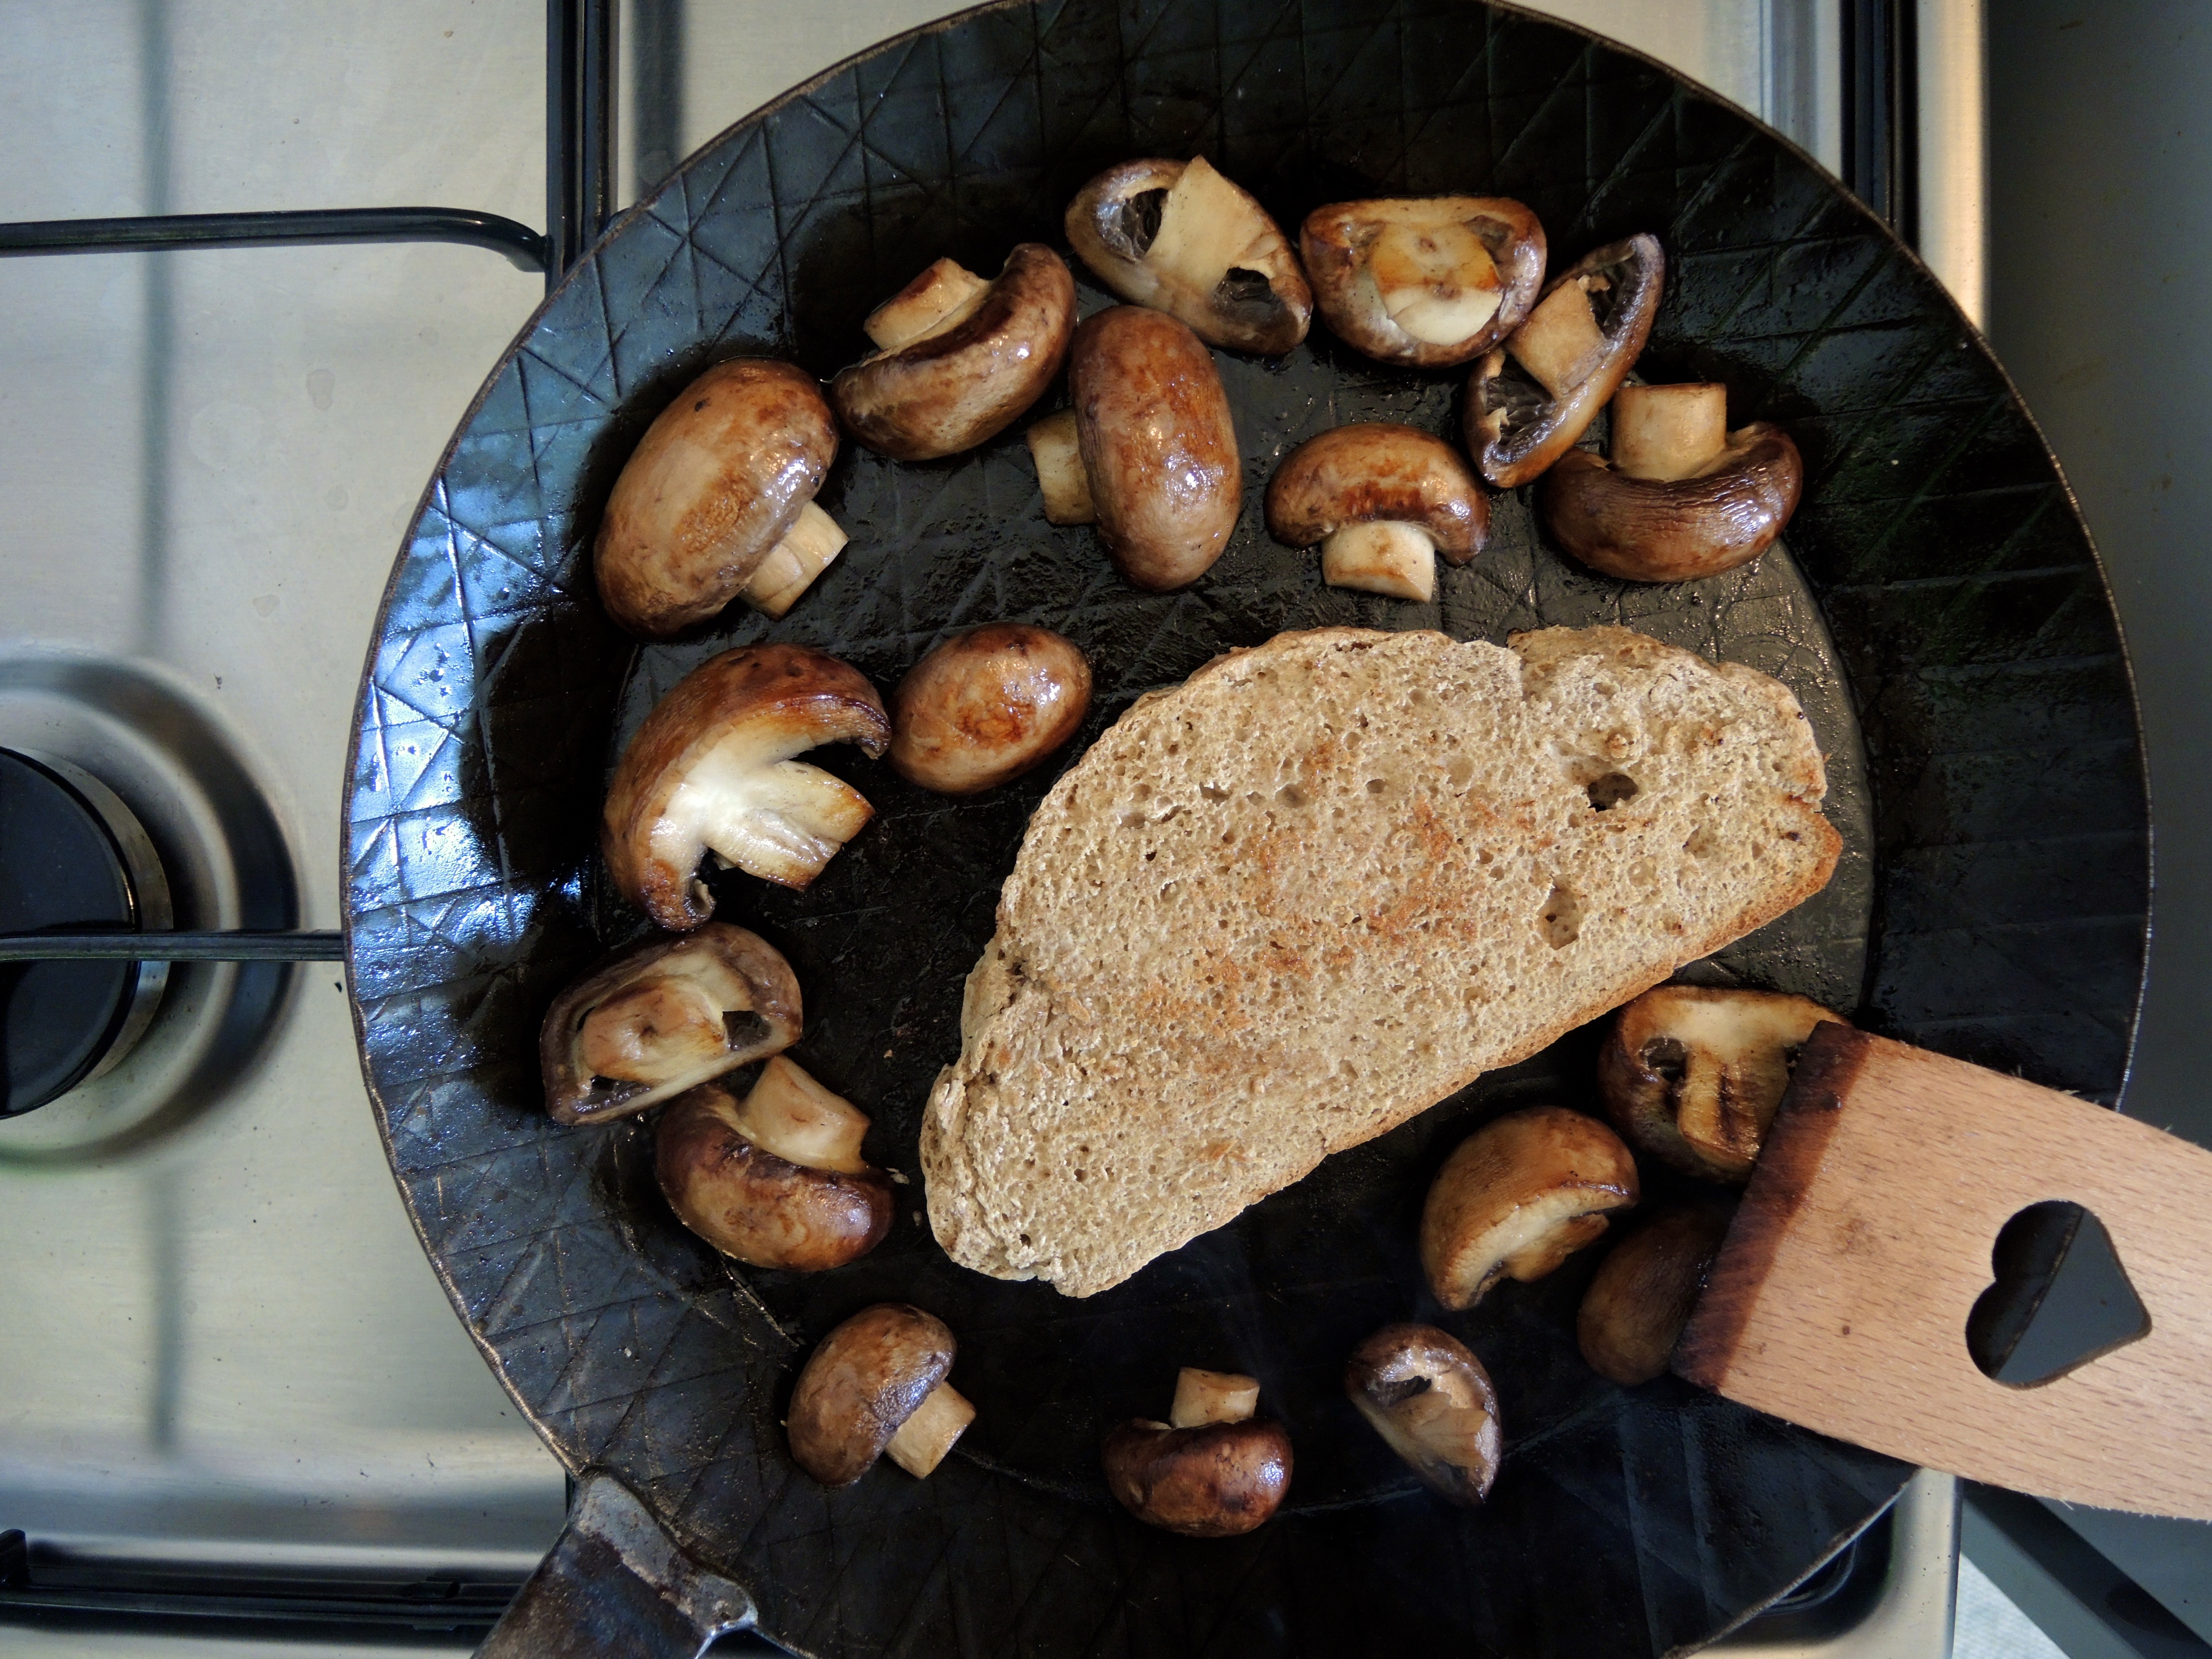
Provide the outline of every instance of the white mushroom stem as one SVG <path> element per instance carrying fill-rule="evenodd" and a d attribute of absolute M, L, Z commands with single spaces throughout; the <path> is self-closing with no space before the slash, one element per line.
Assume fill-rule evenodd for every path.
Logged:
<path fill-rule="evenodd" d="M 1562 396 L 1587 377 L 1607 348 L 1581 279 L 1564 282 L 1544 300 L 1506 342 L 1506 351 L 1555 398 Z"/>
<path fill-rule="evenodd" d="M 871 1120 L 848 1102 L 830 1091 L 781 1054 L 770 1059 L 738 1109 L 735 1126 L 755 1146 L 793 1164 L 809 1168 L 857 1175 L 869 1170 L 860 1147 Z"/>
<path fill-rule="evenodd" d="M 578 1034 L 578 1057 L 590 1075 L 621 1081 L 660 1084 L 682 1077 L 720 1059 L 729 1048 L 724 1010 L 707 987 L 690 977 L 670 975 L 650 977 L 623 988 L 595 1006 L 583 1018 Z"/>
<path fill-rule="evenodd" d="M 947 1382 L 940 1382 L 890 1437 L 884 1449 L 893 1461 L 915 1478 L 927 1478 L 938 1466 L 976 1415 L 975 1407 Z"/>
<path fill-rule="evenodd" d="M 1726 449 L 1726 387 L 1720 384 L 1696 383 L 1660 386 L 1622 386 L 1611 403 L 1611 458 L 1614 468 L 1629 477 L 1657 482 L 1673 482 L 1698 475 Z"/>
<path fill-rule="evenodd" d="M 788 885 L 804 885 L 820 872 L 841 846 L 863 828 L 873 812 L 866 799 L 842 781 L 817 767 L 784 757 L 803 744 L 780 730 L 763 736 L 740 730 L 694 763 L 651 831 L 653 854 L 672 868 L 696 867 L 702 848 L 751 874 Z"/>
<path fill-rule="evenodd" d="M 1079 449 L 1075 411 L 1068 409 L 1036 422 L 1025 434 L 1038 476 L 1047 521 L 1060 526 L 1095 522 L 1096 514 L 1087 476 Z"/>
<path fill-rule="evenodd" d="M 1170 1417 L 1170 1425 L 1176 1429 L 1247 1421 L 1255 1415 L 1259 1391 L 1258 1380 L 1246 1376 L 1185 1367 L 1180 1370 Z"/>
<path fill-rule="evenodd" d="M 1384 311 L 1402 331 L 1425 343 L 1452 345 L 1474 335 L 1490 322 L 1502 301 L 1500 278 L 1488 248 L 1466 225 L 1456 223 L 1418 224 L 1392 222 L 1376 237 L 1369 251 L 1369 273 Z"/>
<path fill-rule="evenodd" d="M 747 603 L 773 617 L 781 617 L 848 544 L 848 535 L 828 513 L 811 501 L 803 507 L 791 530 L 769 551 L 742 590 Z"/>
<path fill-rule="evenodd" d="M 1346 526 L 1328 536 L 1322 544 L 1322 574 L 1329 585 L 1425 602 L 1433 598 L 1436 578 L 1434 542 L 1425 531 L 1415 525 L 1399 521 L 1381 521 Z"/>
<path fill-rule="evenodd" d="M 940 258 L 868 316 L 862 326 L 872 342 L 886 352 L 894 350 L 957 325 L 991 284 L 950 258 Z"/>
<path fill-rule="evenodd" d="M 1265 258 L 1252 252 L 1255 244 L 1266 240 L 1271 228 L 1261 210 L 1200 156 L 1190 161 L 1163 202 L 1158 230 L 1142 263 L 1179 273 L 1200 291 L 1212 290 L 1229 270 L 1248 258 Z"/>

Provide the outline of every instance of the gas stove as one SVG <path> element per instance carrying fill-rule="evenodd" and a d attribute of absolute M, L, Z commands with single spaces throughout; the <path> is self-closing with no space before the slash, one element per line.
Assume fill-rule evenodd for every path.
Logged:
<path fill-rule="evenodd" d="M 481 379 L 589 231 L 731 119 L 841 57 L 950 9 L 933 0 L 863 0 L 834 9 L 647 0 L 608 9 L 544 0 L 436 0 L 402 9 L 276 0 L 90 0 L 17 15 L 0 67 L 0 123 L 13 161 L 0 220 L 289 213 L 165 233 L 198 246 L 0 260 L 9 324 L 0 413 L 0 473 L 12 511 L 0 629 L 0 928 L 147 927 L 263 936 L 166 964 L 94 957 L 21 969 L 10 1008 L 9 1118 L 0 1119 L 0 1229 L 15 1265 L 0 1294 L 0 1612 L 9 1651 L 77 1653 L 278 1636 L 307 1653 L 398 1631 L 470 1647 L 559 1531 L 568 1481 L 498 1388 L 434 1281 L 394 1191 L 362 1090 L 337 951 L 341 778 L 368 626 L 424 482 Z M 1588 0 L 1549 9 L 1651 52 L 1777 123 L 1877 199 L 1917 181 L 1918 238 L 1972 311 L 1979 307 L 1978 78 L 1936 165 L 1881 146 L 1883 82 L 1861 73 L 1856 103 L 1838 6 L 1765 0 Z M 1938 1654 L 1948 1650 L 1955 1499 L 1948 1480 L 1924 1475 L 1878 1528 L 1740 1643 L 1769 1653 Z M 1922 82 L 1954 88 L 1942 33 L 1922 27 Z"/>

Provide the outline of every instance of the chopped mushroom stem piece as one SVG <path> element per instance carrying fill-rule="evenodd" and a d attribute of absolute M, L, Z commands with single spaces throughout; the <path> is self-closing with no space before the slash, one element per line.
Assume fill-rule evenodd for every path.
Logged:
<path fill-rule="evenodd" d="M 939 1382 L 886 1443 L 884 1450 L 896 1464 L 917 1479 L 927 1477 L 941 1462 L 976 1415 L 975 1407 L 948 1382 Z"/>
<path fill-rule="evenodd" d="M 1095 522 L 1097 515 L 1079 448 L 1076 411 L 1071 408 L 1047 416 L 1033 424 L 1026 434 L 1040 485 L 1046 519 L 1054 526 L 1076 526 Z"/>
<path fill-rule="evenodd" d="M 990 283 L 949 258 L 940 258 L 893 297 L 877 307 L 866 319 L 863 331 L 879 349 L 890 352 L 954 326 L 988 289 Z"/>
<path fill-rule="evenodd" d="M 1422 1217 L 1419 1252 L 1431 1289 L 1446 1309 L 1468 1309 L 1503 1277 L 1531 1281 L 1553 1271 L 1571 1254 L 1606 1231 L 1607 1212 L 1636 1203 L 1640 1190 L 1633 1158 L 1617 1136 L 1595 1119 L 1558 1107 L 1538 1107 L 1505 1115 L 1474 1133 L 1454 1151 L 1432 1182 Z"/>
<path fill-rule="evenodd" d="M 1170 1427 L 1182 1429 L 1218 1423 L 1237 1423 L 1250 1419 L 1255 1412 L 1260 1387 L 1256 1378 L 1186 1366 L 1180 1370 L 1170 1416 Z"/>
<path fill-rule="evenodd" d="M 1606 350 L 1606 342 L 1591 307 L 1589 293 L 1582 280 L 1560 283 L 1539 304 L 1525 323 L 1506 341 L 1506 350 L 1556 399 L 1582 382 Z"/>
<path fill-rule="evenodd" d="M 1722 456 L 1729 441 L 1726 425 L 1726 387 L 1719 383 L 1622 386 L 1611 404 L 1610 452 L 1613 466 L 1627 478 L 1671 483 L 1697 475 Z"/>
<path fill-rule="evenodd" d="M 794 1164 L 857 1175 L 872 1168 L 860 1152 L 870 1120 L 849 1103 L 826 1088 L 784 1054 L 770 1058 L 741 1106 L 735 1125 L 754 1144 Z"/>
<path fill-rule="evenodd" d="M 792 1044 L 802 1030 L 799 988 L 787 961 L 767 943 L 744 929 L 713 922 L 688 935 L 653 939 L 611 957 L 556 996 L 540 1029 L 539 1056 L 548 1111 L 557 1121 L 576 1124 L 631 1115 Z"/>
<path fill-rule="evenodd" d="M 849 538 L 829 514 L 811 501 L 804 507 L 792 529 L 769 551 L 742 591 L 749 605 L 773 617 L 781 617 L 845 547 Z"/>
<path fill-rule="evenodd" d="M 1371 592 L 1394 598 L 1425 602 L 1433 599 L 1436 578 L 1435 543 L 1419 526 L 1386 521 L 1347 526 L 1329 535 L 1322 544 L 1323 580 L 1331 586 Z"/>
<path fill-rule="evenodd" d="M 1479 1504 L 1490 1490 L 1503 1452 L 1496 1395 L 1487 1372 L 1469 1350 L 1448 1334 L 1431 1326 L 1409 1323 L 1384 1327 L 1362 1343 L 1347 1361 L 1344 1387 L 1358 1412 L 1431 1490 L 1464 1507 Z"/>
<path fill-rule="evenodd" d="M 1464 225 L 1449 223 L 1424 227 L 1399 223 L 1386 227 L 1370 247 L 1370 271 L 1384 311 L 1403 331 L 1426 344 L 1448 345 L 1476 334 L 1496 315 L 1501 301 L 1500 281 L 1494 260 L 1480 239 Z"/>
<path fill-rule="evenodd" d="M 1599 1054 L 1600 1092 L 1615 1124 L 1638 1146 L 1691 1175 L 1736 1184 L 1747 1180 L 1790 1080 L 1796 1053 L 1821 1021 L 1843 1022 L 1832 1012 L 1806 998 L 1777 993 L 1685 986 L 1661 986 L 1623 1006 Z"/>

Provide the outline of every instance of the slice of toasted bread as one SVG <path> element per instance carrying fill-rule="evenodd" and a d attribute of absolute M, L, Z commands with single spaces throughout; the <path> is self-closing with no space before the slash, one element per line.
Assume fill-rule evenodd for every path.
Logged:
<path fill-rule="evenodd" d="M 1042 1278 L 1072 1297 L 1100 1291 L 1310 1171 L 1323 1157 L 1390 1130 L 1490 1069 L 1516 1061 L 1810 896 L 1829 879 L 1841 842 L 1819 811 L 1825 775 L 1811 726 L 1787 688 L 1748 667 L 1712 662 L 1620 628 L 1519 635 L 1506 648 L 1432 633 L 1330 629 L 1287 635 L 1211 662 L 1182 686 L 1139 699 L 1060 780 L 1036 812 L 1000 902 L 998 931 L 965 988 L 962 1053 L 933 1087 L 920 1141 L 932 1227 L 954 1261 L 1001 1279 Z"/>

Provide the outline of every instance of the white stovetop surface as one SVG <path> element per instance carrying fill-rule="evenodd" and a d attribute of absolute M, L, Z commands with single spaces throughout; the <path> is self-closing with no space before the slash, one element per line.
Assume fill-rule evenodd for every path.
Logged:
<path fill-rule="evenodd" d="M 224 1099 L 151 1145 L 58 1167 L 25 1158 L 37 1117 L 0 1127 L 0 1526 L 106 1548 L 229 1556 L 492 1565 L 535 1560 L 561 1522 L 562 1472 L 514 1413 L 453 1314 L 421 1254 L 390 1179 L 362 1089 L 337 969 L 306 969 L 265 1060 Z M 293 839 L 310 927 L 337 924 L 340 779 L 368 629 L 416 498 L 477 384 L 542 295 L 539 280 L 478 249 L 420 246 L 0 259 L 0 663 L 33 652 L 94 653 L 152 665 L 223 726 L 255 768 Z M 378 8 L 317 0 L 78 0 L 68 7 L 12 7 L 0 61 L 0 219 L 417 203 L 480 209 L 534 224 L 543 221 L 543 0 L 433 0 Z M 937 0 L 727 0 L 688 8 L 682 150 L 837 58 L 951 9 Z M 1765 59 L 1762 0 L 1583 0 L 1552 9 L 1668 58 L 1756 112 Z M 618 173 L 625 203 L 635 193 L 628 138 Z M 16 1630 L 10 1651 L 48 1650 Z M 52 1650 L 94 1651 L 77 1635 Z"/>

